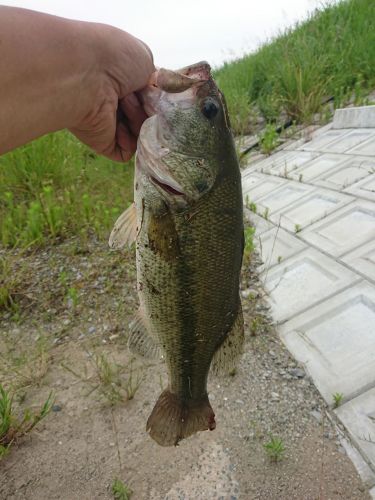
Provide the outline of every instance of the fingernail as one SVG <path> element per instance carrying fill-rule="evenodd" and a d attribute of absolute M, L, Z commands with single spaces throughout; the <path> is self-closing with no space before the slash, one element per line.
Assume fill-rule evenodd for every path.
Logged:
<path fill-rule="evenodd" d="M 137 97 L 134 93 L 130 93 L 132 94 L 127 95 L 124 99 L 126 102 L 135 107 L 140 107 L 140 103 Z"/>

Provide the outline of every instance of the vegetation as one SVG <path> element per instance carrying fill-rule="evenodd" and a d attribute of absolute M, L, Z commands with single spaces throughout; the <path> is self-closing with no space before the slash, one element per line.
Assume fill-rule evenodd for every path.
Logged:
<path fill-rule="evenodd" d="M 251 226 L 247 226 L 249 227 L 245 227 L 244 232 L 245 243 L 244 248 L 244 257 L 249 259 L 254 249 L 254 242 L 255 228 Z"/>
<path fill-rule="evenodd" d="M 112 487 L 112 491 L 114 499 L 119 500 L 129 500 L 132 494 L 132 490 L 125 484 L 120 480 L 116 478 L 113 482 Z"/>
<path fill-rule="evenodd" d="M 64 363 L 63 367 L 88 386 L 89 390 L 88 395 L 95 391 L 111 406 L 128 401 L 133 399 L 143 380 L 143 376 L 139 369 L 133 368 L 133 360 L 130 361 L 128 366 L 117 363 L 109 359 L 105 353 L 95 353 L 88 355 L 92 369 L 92 373 L 89 375 L 85 366 L 84 373 L 78 373 Z"/>
<path fill-rule="evenodd" d="M 285 447 L 283 442 L 282 439 L 271 436 L 270 441 L 264 444 L 263 446 L 271 461 L 275 462 L 279 461 L 283 458 L 285 451 Z"/>
<path fill-rule="evenodd" d="M 335 96 L 335 106 L 340 106 L 351 98 L 357 103 L 363 102 L 364 96 L 375 84 L 375 3 L 371 0 L 346 0 L 334 5 L 328 5 L 322 10 L 315 11 L 308 20 L 288 29 L 259 48 L 256 52 L 234 62 L 225 64 L 215 72 L 215 76 L 227 99 L 233 128 L 238 133 L 245 133 L 257 122 L 260 113 L 270 124 L 260 138 L 261 149 L 268 154 L 277 144 L 276 123 L 284 113 L 295 121 L 309 121 L 314 113 L 321 110 L 322 99 L 328 96 Z M 133 181 L 133 164 L 121 165 L 97 156 L 66 131 L 43 137 L 0 158 L 0 244 L 6 247 L 21 247 L 40 246 L 72 236 L 84 239 L 93 234 L 102 241 L 106 240 L 115 219 L 128 205 L 132 199 Z M 13 307 L 13 291 L 1 288 L 0 293 L 0 304 Z M 74 304 L 77 298 L 74 289 L 66 293 Z"/>
<path fill-rule="evenodd" d="M 260 145 L 261 151 L 265 154 L 270 155 L 273 149 L 277 147 L 279 143 L 279 137 L 275 126 L 271 124 L 267 124 L 261 136 L 260 141 Z"/>
<path fill-rule="evenodd" d="M 352 98 L 356 104 L 362 103 L 367 92 L 375 87 L 375 4 L 373 0 L 345 0 L 336 4 L 330 3 L 311 14 L 308 20 L 288 29 L 262 46 L 257 51 L 231 63 L 227 63 L 214 73 L 221 89 L 225 94 L 234 130 L 238 133 L 251 130 L 255 108 L 269 122 L 277 122 L 282 112 L 292 119 L 298 121 L 310 121 L 314 113 L 321 111 L 323 99 L 334 95 L 334 107 L 340 107 Z"/>
<path fill-rule="evenodd" d="M 51 392 L 49 396 L 38 412 L 34 413 L 27 409 L 20 415 L 15 415 L 14 404 L 14 398 L 0 383 L 0 460 L 7 452 L 12 444 L 18 441 L 23 436 L 27 434 L 44 418 L 48 415 L 51 410 L 53 403 L 53 397 Z"/>
<path fill-rule="evenodd" d="M 85 238 L 92 233 L 101 239 L 106 239 L 115 219 L 127 206 L 132 199 L 133 183 L 133 163 L 122 165 L 98 156 L 83 145 L 67 132 L 63 131 L 43 137 L 0 158 L 0 243 L 4 246 L 28 247 L 32 245 L 40 246 L 49 242 L 56 242 L 68 236 L 75 235 Z M 2 297 L 2 302 L 11 302 L 11 297 Z"/>
<path fill-rule="evenodd" d="M 343 394 L 341 393 L 334 393 L 332 396 L 333 400 L 334 408 L 338 408 L 341 404 L 343 399 Z"/>
<path fill-rule="evenodd" d="M 5 342 L 5 336 L 2 340 L 7 347 L 2 353 L 0 350 L 0 379 L 5 387 L 11 387 L 12 391 L 17 391 L 17 397 L 22 399 L 21 389 L 27 389 L 28 387 L 40 385 L 50 366 L 52 360 L 51 352 L 51 342 L 46 335 L 39 335 L 37 339 L 33 339 L 31 345 L 20 342 L 18 347 L 13 339 L 8 338 L 7 342 Z"/>

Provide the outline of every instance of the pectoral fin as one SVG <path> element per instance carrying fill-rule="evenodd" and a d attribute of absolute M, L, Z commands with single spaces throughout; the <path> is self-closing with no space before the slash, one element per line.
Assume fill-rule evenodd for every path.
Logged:
<path fill-rule="evenodd" d="M 135 241 L 137 232 L 136 228 L 137 224 L 136 213 L 136 208 L 133 202 L 120 216 L 117 220 L 111 233 L 109 240 L 109 246 L 114 249 L 120 249 L 126 245 L 131 246 L 134 241 Z"/>
<path fill-rule="evenodd" d="M 215 353 L 211 365 L 211 370 L 216 375 L 227 375 L 232 373 L 235 369 L 243 352 L 244 338 L 244 326 L 241 302 L 239 302 L 239 307 L 237 316 L 232 327 L 232 328 L 223 342 L 219 347 Z"/>
<path fill-rule="evenodd" d="M 130 332 L 128 340 L 128 347 L 131 352 L 148 359 L 160 360 L 162 357 L 162 352 L 156 340 L 150 334 L 143 314 L 140 309 L 136 314 L 134 320 L 130 324 Z"/>

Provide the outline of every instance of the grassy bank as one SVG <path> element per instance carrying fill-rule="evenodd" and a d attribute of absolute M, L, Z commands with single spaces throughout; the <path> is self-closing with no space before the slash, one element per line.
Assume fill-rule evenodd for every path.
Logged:
<path fill-rule="evenodd" d="M 4 246 L 17 246 L 42 245 L 48 242 L 57 241 L 72 235 L 79 235 L 85 238 L 92 232 L 101 238 L 106 238 L 115 218 L 132 201 L 133 181 L 133 162 L 122 165 L 96 155 L 65 131 L 46 136 L 0 158 L 0 243 Z"/>
<path fill-rule="evenodd" d="M 334 5 L 328 5 L 322 10 L 314 11 L 306 21 L 287 30 L 262 46 L 256 52 L 236 61 L 226 64 L 216 72 L 215 76 L 227 100 L 233 126 L 236 132 L 250 131 L 257 118 L 254 114 L 258 112 L 268 121 L 277 121 L 282 113 L 299 122 L 310 121 L 314 113 L 320 112 L 322 100 L 330 96 L 335 97 L 335 107 L 340 107 L 352 99 L 357 103 L 363 103 L 366 93 L 375 87 L 375 2 L 371 0 L 347 0 Z"/>
<path fill-rule="evenodd" d="M 351 97 L 358 104 L 364 102 L 364 98 L 375 85 L 375 0 L 347 0 L 314 13 L 307 21 L 290 29 L 264 45 L 256 52 L 234 62 L 226 64 L 214 74 L 227 99 L 233 127 L 236 133 L 250 131 L 261 115 L 269 122 L 278 121 L 283 114 L 297 121 L 309 121 L 314 113 L 320 110 L 322 99 L 334 95 L 336 107 L 345 104 Z M 86 237 L 93 232 L 103 240 L 107 238 L 114 220 L 132 199 L 133 164 L 119 165 L 97 156 L 64 131 L 40 139 L 0 158 L 0 245 L 26 247 L 58 241 L 70 235 Z"/>

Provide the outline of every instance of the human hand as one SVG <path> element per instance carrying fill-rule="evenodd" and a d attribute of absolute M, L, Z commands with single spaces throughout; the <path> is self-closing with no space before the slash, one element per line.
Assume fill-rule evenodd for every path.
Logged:
<path fill-rule="evenodd" d="M 90 88 L 89 93 L 90 99 L 85 98 L 85 109 L 74 127 L 70 127 L 70 131 L 80 140 L 97 152 L 106 156 L 115 161 L 128 161 L 135 152 L 137 140 L 141 126 L 147 116 L 137 96 L 136 92 L 146 85 L 152 72 L 155 70 L 151 52 L 144 43 L 127 33 L 109 26 L 89 23 L 85 25 L 91 32 L 93 43 L 93 49 L 97 52 L 96 66 L 93 79 L 91 71 L 90 84 L 85 88 Z"/>

